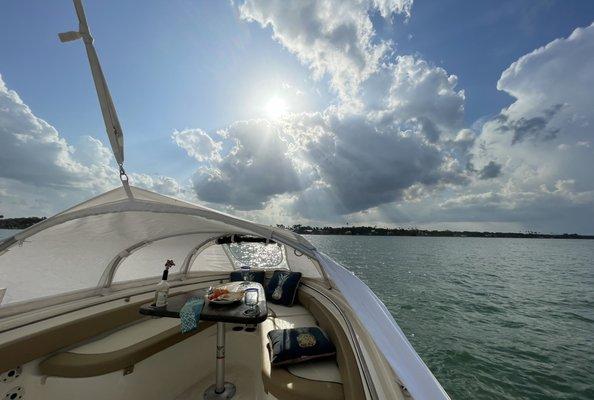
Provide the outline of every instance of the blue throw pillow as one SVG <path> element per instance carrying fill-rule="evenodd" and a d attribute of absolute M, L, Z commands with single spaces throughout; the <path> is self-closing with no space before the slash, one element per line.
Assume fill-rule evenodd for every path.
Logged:
<path fill-rule="evenodd" d="M 299 272 L 292 272 L 284 270 L 275 270 L 266 288 L 266 299 L 270 302 L 287 306 L 292 306 L 294 302 L 302 274 Z"/>
<path fill-rule="evenodd" d="M 298 328 L 273 330 L 268 333 L 270 359 L 272 366 L 278 366 L 298 363 L 314 359 L 329 357 L 336 355 L 336 349 L 323 330 L 318 327 L 306 327 Z"/>
<path fill-rule="evenodd" d="M 253 282 L 261 283 L 264 287 L 265 281 L 265 271 L 255 271 L 251 270 L 247 272 L 247 280 Z M 243 271 L 237 270 L 239 271 L 234 271 L 230 273 L 230 281 L 232 282 L 239 281 L 243 281 Z"/>

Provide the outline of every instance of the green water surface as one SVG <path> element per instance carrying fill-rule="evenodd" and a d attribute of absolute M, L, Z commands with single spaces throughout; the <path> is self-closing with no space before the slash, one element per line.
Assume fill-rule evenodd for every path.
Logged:
<path fill-rule="evenodd" d="M 594 399 L 594 240 L 388 237 L 350 236 L 307 236 L 314 245 L 350 269 L 373 289 L 384 302 L 417 351 L 453 399 Z"/>

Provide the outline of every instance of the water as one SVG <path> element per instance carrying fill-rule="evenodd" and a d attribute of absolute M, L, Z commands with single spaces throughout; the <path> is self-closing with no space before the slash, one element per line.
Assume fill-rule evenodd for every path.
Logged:
<path fill-rule="evenodd" d="M 4 229 L 0 229 L 0 241 L 15 234 L 19 232 L 21 230 Z"/>
<path fill-rule="evenodd" d="M 367 283 L 384 302 L 417 351 L 453 399 L 594 399 L 594 240 L 582 240 L 388 237 L 346 236 L 308 236 L 309 240 L 321 250 L 351 269 L 358 277 Z"/>

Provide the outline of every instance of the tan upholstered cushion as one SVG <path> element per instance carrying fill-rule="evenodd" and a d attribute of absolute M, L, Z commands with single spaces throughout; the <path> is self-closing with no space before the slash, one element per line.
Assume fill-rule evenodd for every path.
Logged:
<path fill-rule="evenodd" d="M 286 369 L 292 374 L 305 379 L 314 380 L 321 380 L 329 382 L 342 383 L 340 372 L 335 359 L 331 357 L 330 359 L 316 360 L 308 362 L 300 363 L 286 366 Z"/>
<path fill-rule="evenodd" d="M 312 315 L 306 308 L 301 305 L 296 304 L 290 307 L 280 305 L 271 303 L 267 303 L 268 310 L 272 316 L 277 317 L 284 317 L 302 315 Z"/>
<path fill-rule="evenodd" d="M 42 374 L 49 376 L 69 377 L 74 378 L 96 376 L 120 370 L 131 366 L 157 353 L 206 329 L 215 323 L 205 321 L 200 322 L 198 330 L 185 334 L 181 333 L 178 319 L 164 318 L 160 319 L 148 319 L 118 330 L 65 352 L 60 352 L 51 356 L 40 363 L 39 367 Z"/>
<path fill-rule="evenodd" d="M 0 346 L 0 372 L 5 371 L 61 349 L 124 325 L 144 318 L 138 311 L 140 305 L 147 301 L 130 303 L 118 308 L 75 319 L 64 324 L 47 329 L 37 331 L 34 333 L 4 344 Z"/>
<path fill-rule="evenodd" d="M 142 320 L 117 329 L 105 335 L 101 335 L 92 339 L 77 347 L 68 350 L 69 353 L 84 354 L 100 354 L 109 353 L 125 349 L 139 343 L 150 339 L 153 337 L 170 330 L 174 331 L 174 328 L 180 329 L 180 320 L 175 318 L 146 318 Z"/>
<path fill-rule="evenodd" d="M 336 400 L 343 399 L 342 385 L 338 383 L 307 379 L 293 374 L 284 368 L 271 368 L 268 346 L 267 332 L 274 328 L 273 318 L 270 318 L 260 325 L 262 342 L 262 374 L 263 384 L 267 392 L 280 399 L 287 400 Z"/>

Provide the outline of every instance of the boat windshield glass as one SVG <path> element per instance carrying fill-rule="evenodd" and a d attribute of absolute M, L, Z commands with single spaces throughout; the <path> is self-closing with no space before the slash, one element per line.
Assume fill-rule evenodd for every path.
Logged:
<path fill-rule="evenodd" d="M 262 269 L 280 269 L 284 268 L 289 269 L 285 261 L 282 247 L 276 244 L 252 243 L 233 243 L 229 245 L 223 245 L 231 256 L 236 268 L 247 265 L 253 268 Z"/>

